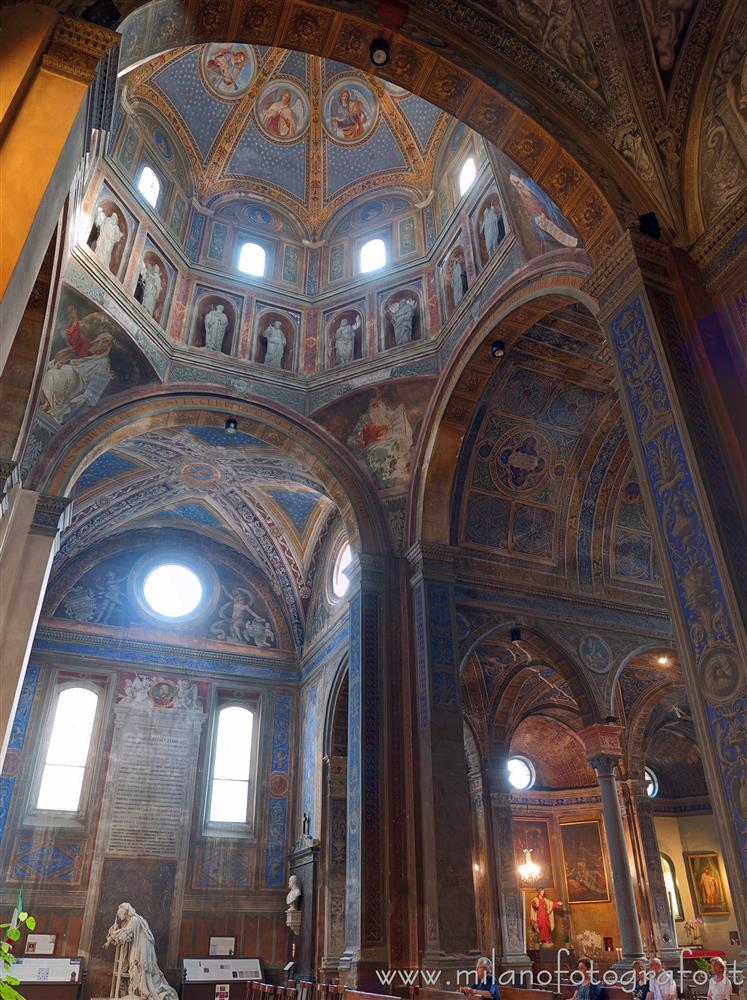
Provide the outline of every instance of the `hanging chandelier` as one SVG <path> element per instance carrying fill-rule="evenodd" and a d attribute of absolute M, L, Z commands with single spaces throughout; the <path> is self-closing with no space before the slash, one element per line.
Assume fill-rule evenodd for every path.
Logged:
<path fill-rule="evenodd" d="M 525 857 L 524 863 L 518 866 L 518 873 L 523 882 L 530 883 L 534 882 L 539 879 L 541 872 L 540 867 L 532 860 L 531 849 L 525 848 L 523 852 Z"/>

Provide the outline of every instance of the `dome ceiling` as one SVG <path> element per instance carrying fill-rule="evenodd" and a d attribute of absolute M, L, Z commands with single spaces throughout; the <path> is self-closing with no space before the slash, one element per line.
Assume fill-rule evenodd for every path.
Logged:
<path fill-rule="evenodd" d="M 221 195 L 252 194 L 285 209 L 302 224 L 302 234 L 313 240 L 340 207 L 366 192 L 399 191 L 416 201 L 429 197 L 434 166 L 443 138 L 454 119 L 415 95 L 337 62 L 281 49 L 217 43 L 174 50 L 148 61 L 127 75 L 123 103 L 166 166 L 181 158 L 190 164 L 196 194 L 201 203 L 214 205 Z"/>

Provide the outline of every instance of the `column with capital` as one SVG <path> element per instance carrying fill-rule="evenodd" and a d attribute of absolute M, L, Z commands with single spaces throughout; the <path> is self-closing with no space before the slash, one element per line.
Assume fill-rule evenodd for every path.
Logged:
<path fill-rule="evenodd" d="M 631 447 L 658 552 L 662 578 L 672 614 L 680 660 L 726 866 L 738 925 L 747 928 L 747 555 L 747 514 L 744 497 L 744 464 L 738 447 L 725 455 L 728 421 L 717 434 L 712 421 L 719 399 L 709 400 L 699 369 L 695 320 L 679 254 L 659 241 L 627 232 L 586 282 L 585 289 L 599 301 L 598 318 L 607 333 Z M 742 965 L 747 968 L 747 948 L 742 951 Z"/>
<path fill-rule="evenodd" d="M 647 782 L 643 779 L 629 779 L 626 784 L 630 794 L 629 798 L 631 818 L 638 841 L 640 853 L 641 870 L 637 872 L 638 883 L 648 897 L 655 950 L 665 963 L 678 965 L 680 956 L 677 946 L 675 930 L 665 885 L 660 853 L 654 821 L 652 802 L 647 791 Z"/>
<path fill-rule="evenodd" d="M 418 791 L 420 803 L 420 837 L 419 846 L 423 916 L 420 965 L 427 968 L 455 969 L 471 967 L 477 943 L 474 884 L 472 869 L 472 825 L 464 734 L 464 722 L 461 709 L 459 666 L 455 622 L 453 551 L 449 547 L 414 547 L 408 554 L 413 605 L 416 665 Z"/>
<path fill-rule="evenodd" d="M 24 489 L 20 483 L 14 463 L 0 463 L 0 596 L 0 638 L 2 642 L 2 676 L 0 684 L 0 731 L 3 735 L 0 770 L 4 761 L 13 720 L 52 564 L 61 532 L 69 524 L 71 499 L 65 497 L 51 496 Z"/>
<path fill-rule="evenodd" d="M 623 948 L 623 967 L 629 968 L 632 961 L 645 959 L 635 899 L 635 895 L 615 774 L 622 755 L 621 740 L 621 727 L 609 724 L 594 724 L 579 732 L 584 744 L 587 758 L 597 773 L 602 803 L 607 841 L 612 872 L 616 907 Z"/>

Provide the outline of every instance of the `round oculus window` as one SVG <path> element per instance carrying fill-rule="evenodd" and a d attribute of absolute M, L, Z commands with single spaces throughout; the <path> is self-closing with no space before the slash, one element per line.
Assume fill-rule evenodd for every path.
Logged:
<path fill-rule="evenodd" d="M 340 550 L 336 559 L 332 576 L 332 587 L 335 597 L 339 599 L 345 596 L 349 588 L 350 582 L 346 572 L 352 561 L 352 551 L 350 546 L 347 542 Z"/>
<path fill-rule="evenodd" d="M 525 790 L 533 786 L 535 778 L 534 770 L 530 762 L 522 757 L 511 757 L 508 762 L 508 773 L 509 781 L 512 787 L 518 790 Z"/>
<path fill-rule="evenodd" d="M 166 618 L 176 619 L 185 617 L 197 608 L 203 596 L 203 586 L 195 572 L 182 564 L 166 563 L 157 566 L 148 573 L 143 584 L 143 596 L 147 605 L 156 615 Z"/>

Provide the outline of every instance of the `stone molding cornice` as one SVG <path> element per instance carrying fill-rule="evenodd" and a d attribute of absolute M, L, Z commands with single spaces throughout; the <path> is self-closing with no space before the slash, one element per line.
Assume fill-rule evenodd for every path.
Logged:
<path fill-rule="evenodd" d="M 20 480 L 18 465 L 15 461 L 5 459 L 0 461 L 0 518 L 7 512 L 9 501 L 9 494 L 13 488 L 17 485 Z"/>
<path fill-rule="evenodd" d="M 69 526 L 71 518 L 71 512 L 72 498 L 45 494 L 39 494 L 37 500 L 30 529 L 33 534 L 47 535 L 51 537 L 58 537 L 60 532 Z"/>
<path fill-rule="evenodd" d="M 743 275 L 747 269 L 747 192 L 746 190 L 715 223 L 709 227 L 691 249 L 690 255 L 702 272 L 708 293 L 713 294 L 726 285 L 735 274 Z"/>
<path fill-rule="evenodd" d="M 117 45 L 121 37 L 119 33 L 78 18 L 65 15 L 61 15 L 54 29 L 50 44 L 42 59 L 42 66 L 52 72 L 89 85 L 94 80 L 99 61 L 110 49 Z"/>
<path fill-rule="evenodd" d="M 409 567 L 411 584 L 415 584 L 424 578 L 432 579 L 450 583 L 456 583 L 455 563 L 458 557 L 458 549 L 444 544 L 428 542 L 417 542 L 404 555 Z"/>
<path fill-rule="evenodd" d="M 628 229 L 620 238 L 607 255 L 584 281 L 582 290 L 600 302 L 599 318 L 602 319 L 614 311 L 618 303 L 626 298 L 635 285 L 641 283 L 644 278 L 669 286 L 668 269 L 669 248 L 667 244 Z"/>

